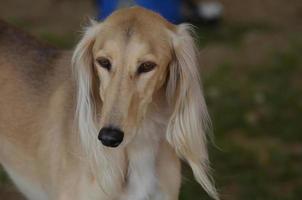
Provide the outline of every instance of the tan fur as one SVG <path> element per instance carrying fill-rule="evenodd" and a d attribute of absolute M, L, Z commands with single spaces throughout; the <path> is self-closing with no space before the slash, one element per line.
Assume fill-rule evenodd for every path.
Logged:
<path fill-rule="evenodd" d="M 180 184 L 180 162 L 178 156 L 189 162 L 197 180 L 209 193 L 213 198 L 218 199 L 216 192 L 208 178 L 207 171 L 208 159 L 206 149 L 205 122 L 207 118 L 207 112 L 199 84 L 197 64 L 193 41 L 185 25 L 176 26 L 171 24 L 158 15 L 145 9 L 135 7 L 118 11 L 101 23 L 93 23 L 87 30 L 75 50 L 72 59 L 70 52 L 64 52 L 41 43 L 20 31 L 0 21 L 0 161 L 22 192 L 30 199 L 62 199 L 140 200 L 144 199 L 173 200 L 178 199 Z M 125 132 L 124 140 L 120 146 L 114 149 L 105 147 L 96 139 L 99 129 L 109 125 L 117 126 Z M 157 64 L 155 70 L 142 74 L 136 74 L 139 64 L 146 61 L 151 61 Z M 112 65 L 110 72 L 98 65 L 96 61 L 100 57 L 111 59 Z"/>

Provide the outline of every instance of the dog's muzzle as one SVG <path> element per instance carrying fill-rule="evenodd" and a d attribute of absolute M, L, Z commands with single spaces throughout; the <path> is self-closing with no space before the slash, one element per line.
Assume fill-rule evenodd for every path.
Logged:
<path fill-rule="evenodd" d="M 112 127 L 103 127 L 100 131 L 98 137 L 98 138 L 102 143 L 104 146 L 111 147 L 115 147 L 119 146 L 122 142 L 124 137 L 124 132 L 119 129 Z"/>

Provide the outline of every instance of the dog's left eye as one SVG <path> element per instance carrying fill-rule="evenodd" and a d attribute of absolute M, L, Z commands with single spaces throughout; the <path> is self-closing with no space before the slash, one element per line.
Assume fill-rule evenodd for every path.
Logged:
<path fill-rule="evenodd" d="M 149 62 L 145 62 L 141 64 L 140 65 L 138 68 L 137 72 L 138 74 L 145 73 L 151 71 L 156 67 L 156 63 L 148 61 Z"/>
<path fill-rule="evenodd" d="M 98 59 L 97 60 L 98 64 L 102 67 L 108 70 L 109 72 L 111 68 L 111 63 L 109 59 L 105 58 L 100 58 Z"/>

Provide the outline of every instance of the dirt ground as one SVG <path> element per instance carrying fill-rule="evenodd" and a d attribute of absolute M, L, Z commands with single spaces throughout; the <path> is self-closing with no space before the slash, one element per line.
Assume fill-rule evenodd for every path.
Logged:
<path fill-rule="evenodd" d="M 203 32 L 203 27 L 198 32 L 200 36 L 199 40 L 201 44 L 201 51 L 200 55 L 203 68 L 203 73 L 210 73 L 226 63 L 233 63 L 236 73 L 244 70 L 270 62 L 271 59 L 276 50 L 281 51 L 291 48 L 292 43 L 302 39 L 302 4 L 301 0 L 225 0 L 221 0 L 224 6 L 223 26 Z M 68 48 L 72 47 L 79 35 L 82 26 L 91 18 L 95 15 L 94 5 L 93 1 L 72 0 L 0 0 L 0 18 L 16 25 L 28 31 L 39 38 L 47 40 L 56 44 L 64 48 Z M 23 199 L 10 183 L 2 183 L 2 185 L 0 180 L 0 200 L 19 200 Z M 237 193 L 238 186 L 229 185 L 222 189 L 225 191 Z M 227 196 L 223 199 L 237 199 Z"/>

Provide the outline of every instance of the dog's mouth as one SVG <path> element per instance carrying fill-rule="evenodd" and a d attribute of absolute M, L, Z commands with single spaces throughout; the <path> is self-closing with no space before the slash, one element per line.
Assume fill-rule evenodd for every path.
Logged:
<path fill-rule="evenodd" d="M 100 131 L 98 137 L 98 138 L 104 146 L 111 147 L 111 148 L 115 148 L 119 146 L 122 142 L 124 138 L 124 132 L 118 128 L 113 127 L 109 126 L 110 127 L 103 127 Z"/>

